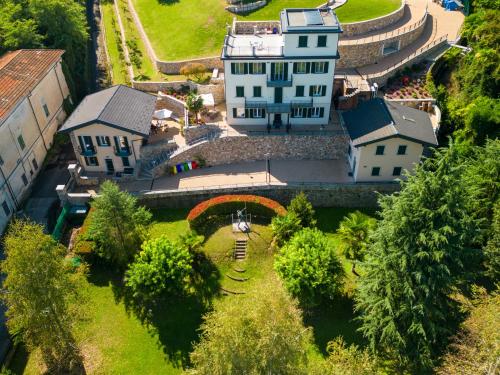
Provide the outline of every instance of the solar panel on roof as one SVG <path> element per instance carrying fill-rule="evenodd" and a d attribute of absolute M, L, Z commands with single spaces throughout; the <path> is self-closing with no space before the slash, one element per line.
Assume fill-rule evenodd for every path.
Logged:
<path fill-rule="evenodd" d="M 309 12 L 304 12 L 305 17 L 307 26 L 308 25 L 321 25 L 323 24 L 321 15 L 320 14 L 318 11 L 307 11 Z"/>

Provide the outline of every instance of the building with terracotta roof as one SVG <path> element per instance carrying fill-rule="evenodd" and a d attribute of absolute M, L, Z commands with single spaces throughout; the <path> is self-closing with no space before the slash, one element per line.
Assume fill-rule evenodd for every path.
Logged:
<path fill-rule="evenodd" d="M 4 230 L 12 214 L 17 210 L 29 191 L 31 184 L 38 173 L 48 151 L 52 145 L 54 135 L 66 117 L 63 107 L 64 100 L 70 97 L 68 88 L 61 66 L 63 50 L 34 49 L 32 50 L 20 50 L 9 52 L 0 57 L 0 233 Z"/>

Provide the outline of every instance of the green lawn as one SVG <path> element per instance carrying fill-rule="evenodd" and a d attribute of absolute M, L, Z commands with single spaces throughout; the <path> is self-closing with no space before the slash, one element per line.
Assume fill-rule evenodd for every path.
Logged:
<path fill-rule="evenodd" d="M 139 15 L 146 31 L 158 57 L 163 60 L 178 60 L 199 57 L 220 55 L 227 24 L 232 22 L 233 15 L 223 9 L 226 5 L 225 0 L 206 0 L 201 3 L 196 0 L 133 0 L 135 8 Z M 397 9 L 401 2 L 397 0 L 349 0 L 346 4 L 337 10 L 341 22 L 353 22 L 378 17 Z M 243 20 L 278 20 L 280 10 L 287 7 L 315 7 L 322 4 L 325 0 L 271 0 L 266 6 L 248 15 L 237 17 Z"/>
<path fill-rule="evenodd" d="M 246 261 L 236 263 L 232 258 L 232 248 L 236 236 L 230 226 L 221 227 L 208 237 L 203 246 L 203 257 L 198 262 L 197 272 L 200 277 L 196 278 L 193 296 L 168 300 L 148 312 L 147 324 L 143 322 L 144 312 L 139 310 L 124 297 L 120 276 L 96 260 L 92 261 L 89 274 L 86 308 L 87 314 L 85 321 L 79 324 L 76 333 L 84 355 L 88 374 L 180 374 L 188 363 L 193 342 L 197 342 L 203 314 L 211 308 L 211 304 L 221 300 L 234 299 L 237 304 L 238 295 L 216 296 L 221 287 L 228 291 L 250 293 L 254 290 L 266 287 L 267 278 L 274 275 L 273 264 L 273 255 L 269 248 L 271 234 L 270 227 L 253 223 L 252 232 L 248 237 L 249 245 Z M 305 324 L 313 328 L 315 342 L 310 351 L 311 361 L 323 360 L 328 342 L 341 334 L 347 343 L 364 344 L 362 337 L 356 332 L 357 324 L 353 320 L 353 303 L 350 297 L 342 297 L 335 300 L 328 306 L 323 306 L 308 312 L 305 317 Z M 174 240 L 189 229 L 186 219 L 188 209 L 158 209 L 153 211 L 153 224 L 149 233 L 152 238 L 165 235 Z M 322 208 L 317 210 L 318 227 L 324 231 L 335 241 L 334 233 L 341 219 L 353 209 Z M 28 354 L 21 348 L 14 358 L 11 368 L 16 374 L 40 374 L 38 353 Z M 342 259 L 348 278 L 346 286 L 349 290 L 355 284 L 349 263 Z M 234 281 L 226 275 L 250 278 L 246 282 Z M 237 273 L 234 268 L 242 268 L 247 271 L 243 274 Z M 362 210 L 372 215 L 372 210 Z"/>

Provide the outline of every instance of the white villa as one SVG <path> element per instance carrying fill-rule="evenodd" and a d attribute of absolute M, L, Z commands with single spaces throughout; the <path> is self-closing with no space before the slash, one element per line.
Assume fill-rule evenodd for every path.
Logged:
<path fill-rule="evenodd" d="M 69 99 L 70 95 L 62 69 L 61 63 L 64 50 L 33 49 L 12 51 L 0 57 L 0 233 L 4 230 L 13 213 L 19 209 L 30 190 L 31 185 L 38 174 L 49 149 L 52 145 L 54 135 L 66 116 L 63 105 L 65 99 Z"/>
<path fill-rule="evenodd" d="M 287 130 L 296 125 L 326 125 L 329 121 L 336 61 L 339 57 L 337 49 L 339 35 L 341 27 L 335 14 L 330 8 L 324 9 L 284 9 L 280 15 L 280 21 L 272 22 L 234 22 L 225 39 L 221 58 L 224 62 L 227 121 L 228 125 L 254 125 L 258 127 L 277 128 L 284 126 Z"/>

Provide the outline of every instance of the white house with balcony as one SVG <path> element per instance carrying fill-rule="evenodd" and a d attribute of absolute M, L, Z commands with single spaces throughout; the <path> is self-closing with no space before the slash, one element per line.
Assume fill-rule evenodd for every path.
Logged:
<path fill-rule="evenodd" d="M 339 56 L 337 48 L 339 35 L 342 31 L 335 13 L 329 8 L 315 9 L 284 9 L 280 15 L 280 21 L 248 22 L 234 21 L 225 38 L 221 58 L 224 62 L 227 121 L 229 125 L 248 125 L 270 129 L 284 127 L 288 130 L 295 125 L 326 125 L 329 121 L 334 78 L 335 64 Z"/>

